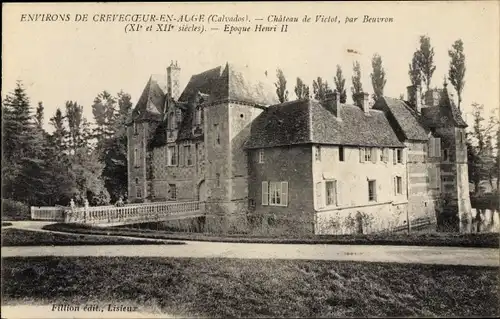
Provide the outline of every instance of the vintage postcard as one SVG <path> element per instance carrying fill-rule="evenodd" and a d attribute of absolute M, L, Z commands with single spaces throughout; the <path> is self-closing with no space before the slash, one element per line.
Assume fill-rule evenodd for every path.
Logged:
<path fill-rule="evenodd" d="M 275 317 L 296 318 L 335 317 L 499 317 L 498 287 L 500 214 L 500 56 L 500 1 L 463 1 L 339 2 L 11 3 L 2 5 L 2 318 L 214 318 Z"/>

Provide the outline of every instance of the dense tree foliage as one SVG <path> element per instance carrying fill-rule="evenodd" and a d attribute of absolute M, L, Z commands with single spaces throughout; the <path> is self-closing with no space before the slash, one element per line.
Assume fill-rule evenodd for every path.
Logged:
<path fill-rule="evenodd" d="M 33 108 L 22 83 L 18 82 L 16 88 L 2 100 L 3 123 L 2 142 L 3 142 L 2 167 L 3 198 L 38 206 L 51 205 L 68 205 L 71 198 L 78 204 L 82 204 L 86 198 L 91 205 L 103 205 L 122 196 L 126 196 L 127 182 L 127 142 L 125 124 L 132 108 L 130 95 L 123 92 L 118 93 L 116 98 L 104 91 L 97 96 L 92 107 L 96 127 L 92 127 L 83 114 L 83 107 L 75 101 L 67 101 L 63 108 L 58 108 L 48 122 L 52 129 L 50 135 L 44 128 L 45 109 L 41 101 L 37 107 Z"/>

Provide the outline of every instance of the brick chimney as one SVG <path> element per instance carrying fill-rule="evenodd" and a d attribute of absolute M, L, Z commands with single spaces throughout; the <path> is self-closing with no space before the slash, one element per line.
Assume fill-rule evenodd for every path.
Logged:
<path fill-rule="evenodd" d="M 407 99 L 410 104 L 415 110 L 417 113 L 421 113 L 422 104 L 421 93 L 421 87 L 422 86 L 418 85 L 407 86 Z"/>
<path fill-rule="evenodd" d="M 177 63 L 177 61 L 173 62 L 172 60 L 171 63 L 169 67 L 167 67 L 167 94 L 175 100 L 177 101 L 181 94 L 180 89 L 179 76 L 180 78 L 180 68 Z"/>
<path fill-rule="evenodd" d="M 335 90 L 335 91 L 326 93 L 325 98 L 322 102 L 323 106 L 331 112 L 338 118 L 340 118 L 340 94 Z"/>

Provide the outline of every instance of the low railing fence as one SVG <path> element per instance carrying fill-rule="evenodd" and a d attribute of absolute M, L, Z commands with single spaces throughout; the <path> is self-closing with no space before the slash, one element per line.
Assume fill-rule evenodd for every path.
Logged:
<path fill-rule="evenodd" d="M 186 217 L 198 212 L 203 214 L 205 210 L 204 202 L 193 201 L 191 202 L 160 202 L 119 206 L 101 206 L 79 207 L 75 208 L 67 207 L 31 207 L 31 219 L 44 220 L 63 221 L 67 223 L 92 224 L 130 224 L 136 222 L 159 221 L 173 217 Z"/>
<path fill-rule="evenodd" d="M 60 221 L 64 221 L 65 219 L 65 210 L 69 208 L 62 206 L 57 206 L 55 207 L 31 207 L 30 209 L 31 215 L 31 219 L 36 220 L 43 220 Z"/>

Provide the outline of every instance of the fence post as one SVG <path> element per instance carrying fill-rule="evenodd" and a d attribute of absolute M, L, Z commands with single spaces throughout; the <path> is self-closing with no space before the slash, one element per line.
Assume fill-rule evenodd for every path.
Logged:
<path fill-rule="evenodd" d="M 409 235 L 411 232 L 411 225 L 409 215 L 408 208 L 406 209 L 407 225 L 407 231 Z"/>
<path fill-rule="evenodd" d="M 34 219 L 34 207 L 32 206 L 30 206 L 30 211 L 31 219 Z"/>

